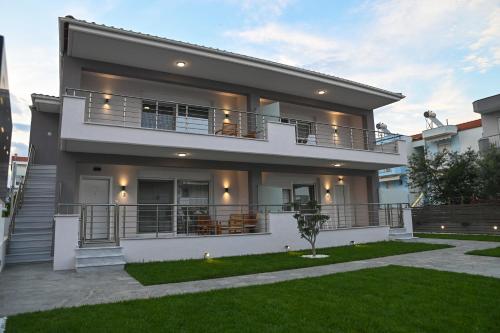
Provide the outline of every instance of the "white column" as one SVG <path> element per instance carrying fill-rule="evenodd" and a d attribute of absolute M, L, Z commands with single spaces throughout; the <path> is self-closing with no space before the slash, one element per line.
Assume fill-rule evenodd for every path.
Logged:
<path fill-rule="evenodd" d="M 75 269 L 75 251 L 78 247 L 79 220 L 80 216 L 79 214 L 63 215 L 58 214 L 54 216 L 55 229 L 54 238 L 54 251 L 53 270 L 66 270 Z"/>

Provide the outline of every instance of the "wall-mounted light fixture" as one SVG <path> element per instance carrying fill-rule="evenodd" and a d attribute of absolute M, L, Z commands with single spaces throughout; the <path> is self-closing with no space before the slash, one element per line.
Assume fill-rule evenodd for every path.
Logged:
<path fill-rule="evenodd" d="M 343 176 L 339 176 L 338 178 L 338 182 L 343 182 L 344 181 L 344 177 Z"/>
<path fill-rule="evenodd" d="M 203 256 L 205 260 L 208 260 L 210 257 L 210 253 L 209 252 L 205 252 Z"/>
<path fill-rule="evenodd" d="M 330 190 L 328 187 L 326 190 L 326 195 L 330 195 Z"/>
<path fill-rule="evenodd" d="M 493 228 L 495 231 L 498 230 L 498 226 L 494 225 L 496 226 L 493 226 Z"/>
<path fill-rule="evenodd" d="M 290 251 L 290 246 L 289 245 L 285 245 L 284 247 L 286 252 Z"/>
<path fill-rule="evenodd" d="M 104 100 L 106 105 L 107 104 L 108 104 L 110 100 L 110 98 L 105 98 Z"/>
<path fill-rule="evenodd" d="M 126 197 L 126 186 L 124 185 L 121 186 L 121 190 L 120 192 L 122 197 Z"/>
<path fill-rule="evenodd" d="M 440 228 L 443 230 L 445 229 L 445 226 L 443 225 L 442 224 Z"/>
<path fill-rule="evenodd" d="M 229 187 L 225 187 L 224 190 L 225 193 L 229 193 Z"/>

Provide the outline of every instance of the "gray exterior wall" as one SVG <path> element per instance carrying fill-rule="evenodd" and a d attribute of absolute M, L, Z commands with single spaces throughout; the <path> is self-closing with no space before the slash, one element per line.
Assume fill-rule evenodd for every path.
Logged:
<path fill-rule="evenodd" d="M 0 125 L 1 129 L 0 134 L 0 200 L 5 201 L 7 194 L 8 174 L 10 158 L 11 144 L 12 126 L 11 111 L 9 90 L 5 51 L 4 37 L 0 35 Z"/>
<path fill-rule="evenodd" d="M 56 114 L 38 111 L 32 108 L 32 112 L 30 136 L 30 145 L 33 145 L 35 149 L 35 156 L 34 163 L 38 164 L 57 165 L 58 155 L 59 129 L 59 114 Z"/>
<path fill-rule="evenodd" d="M 246 87 L 219 82 L 130 67 L 95 61 L 74 58 L 63 55 L 61 61 L 61 87 L 60 95 L 64 96 L 67 88 L 82 88 L 83 71 L 102 73 L 152 81 L 175 84 L 205 89 L 209 89 L 246 96 L 247 103 L 246 108 L 250 111 L 255 111 L 259 98 L 263 98 L 305 106 L 346 113 L 359 116 L 364 128 L 374 129 L 373 110 L 367 110 L 310 99 L 263 90 L 253 87 Z M 249 184 L 257 185 L 262 171 L 319 174 L 338 174 L 366 176 L 366 184 L 369 202 L 378 202 L 378 176 L 376 171 L 355 170 L 306 167 L 298 167 L 283 165 L 274 165 L 235 163 L 230 162 L 183 160 L 163 158 L 149 158 L 130 156 L 74 153 L 59 151 L 57 176 L 58 180 L 59 201 L 67 203 L 74 202 L 77 197 L 76 190 L 77 186 L 76 171 L 77 163 L 85 163 L 160 166 L 249 171 Z M 249 202 L 255 202 L 259 199 L 255 186 L 249 186 Z"/>

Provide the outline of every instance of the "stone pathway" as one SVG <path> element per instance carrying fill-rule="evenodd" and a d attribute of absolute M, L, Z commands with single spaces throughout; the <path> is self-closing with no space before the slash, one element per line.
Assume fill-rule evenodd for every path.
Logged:
<path fill-rule="evenodd" d="M 456 246 L 452 248 L 344 263 L 290 270 L 198 281 L 149 286 L 143 286 L 124 271 L 92 273 L 77 273 L 73 271 L 54 272 L 49 264 L 20 265 L 9 267 L 0 275 L 0 317 L 19 313 L 88 304 L 109 303 L 123 300 L 138 299 L 227 288 L 271 283 L 308 277 L 312 277 L 367 268 L 386 266 L 391 264 L 484 275 L 500 278 L 500 258 L 465 255 L 465 252 L 475 249 L 482 249 L 500 246 L 500 243 L 433 239 L 417 239 L 412 241 L 431 243 L 444 243 Z"/>

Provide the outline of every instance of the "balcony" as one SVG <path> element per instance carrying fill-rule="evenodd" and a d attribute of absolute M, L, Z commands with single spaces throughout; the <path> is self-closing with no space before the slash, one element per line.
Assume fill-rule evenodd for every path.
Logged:
<path fill-rule="evenodd" d="M 495 134 L 497 135 L 486 136 L 488 137 L 483 137 L 479 139 L 479 147 L 480 151 L 486 151 L 491 148 L 493 147 L 498 148 L 500 148 L 500 134 Z"/>
<path fill-rule="evenodd" d="M 186 104 L 174 101 L 156 100 L 133 96 L 128 96 L 75 89 L 69 89 L 63 100 L 62 129 L 63 150 L 73 151 L 167 157 L 174 156 L 180 151 L 197 159 L 219 160 L 321 166 L 331 166 L 333 160 L 341 165 L 364 169 L 374 169 L 406 164 L 405 147 L 399 136 L 376 131 L 289 118 L 281 118 L 263 113 L 255 113 L 209 106 Z"/>

